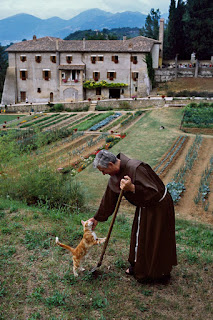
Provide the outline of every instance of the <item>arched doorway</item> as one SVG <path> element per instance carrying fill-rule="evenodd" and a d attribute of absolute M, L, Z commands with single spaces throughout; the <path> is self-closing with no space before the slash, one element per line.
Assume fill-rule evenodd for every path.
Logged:
<path fill-rule="evenodd" d="M 70 102 L 73 101 L 73 102 L 78 101 L 78 90 L 73 88 L 68 88 L 64 90 L 63 93 L 63 100 L 66 101 Z"/>
<path fill-rule="evenodd" d="M 50 92 L 50 102 L 53 102 L 53 92 Z"/>

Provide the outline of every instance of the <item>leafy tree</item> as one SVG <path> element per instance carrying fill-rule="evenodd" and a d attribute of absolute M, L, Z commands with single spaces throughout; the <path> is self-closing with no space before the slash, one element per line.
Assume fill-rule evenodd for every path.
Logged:
<path fill-rule="evenodd" d="M 145 27 L 142 27 L 141 31 L 141 35 L 157 40 L 159 35 L 159 22 L 161 15 L 159 9 L 156 10 L 156 11 L 152 8 L 146 18 L 145 23 Z"/>
<path fill-rule="evenodd" d="M 1 100 L 1 99 L 4 83 L 6 72 L 8 64 L 7 59 L 7 55 L 5 51 L 5 48 L 0 45 L 0 102 Z"/>
<path fill-rule="evenodd" d="M 201 59 L 209 59 L 213 54 L 213 37 L 212 39 L 213 21 L 212 19 L 213 15 L 213 7 L 212 0 L 188 0 L 186 6 L 185 26 L 186 42 L 186 49 L 188 56 L 193 52 L 197 53 L 196 54 L 196 58 Z"/>

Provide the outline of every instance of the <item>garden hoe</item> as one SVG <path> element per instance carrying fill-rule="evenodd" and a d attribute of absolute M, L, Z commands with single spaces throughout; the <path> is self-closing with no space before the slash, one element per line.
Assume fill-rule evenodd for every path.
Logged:
<path fill-rule="evenodd" d="M 102 251 L 98 264 L 90 271 L 90 273 L 94 273 L 97 269 L 98 268 L 102 265 L 102 261 L 108 244 L 109 240 L 113 227 L 116 217 L 120 204 L 123 194 L 123 190 L 121 190 L 119 196 L 113 216 L 109 229 L 104 245 Z"/>

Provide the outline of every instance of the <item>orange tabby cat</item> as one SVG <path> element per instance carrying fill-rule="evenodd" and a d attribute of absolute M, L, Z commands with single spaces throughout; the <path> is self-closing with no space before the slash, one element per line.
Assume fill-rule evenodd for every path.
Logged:
<path fill-rule="evenodd" d="M 77 270 L 83 271 L 84 270 L 81 266 L 81 263 L 83 259 L 89 251 L 92 246 L 94 245 L 101 244 L 105 242 L 106 238 L 97 238 L 96 234 L 95 233 L 92 229 L 93 222 L 89 221 L 86 221 L 86 222 L 82 220 L 81 222 L 83 226 L 84 230 L 84 234 L 82 239 L 79 244 L 76 248 L 73 248 L 69 246 L 59 242 L 59 240 L 57 236 L 56 239 L 56 244 L 68 250 L 72 253 L 73 257 L 73 270 L 74 276 L 78 276 Z"/>

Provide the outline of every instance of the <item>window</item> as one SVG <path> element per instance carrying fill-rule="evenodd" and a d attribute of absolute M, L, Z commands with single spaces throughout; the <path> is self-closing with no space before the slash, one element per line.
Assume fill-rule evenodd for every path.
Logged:
<path fill-rule="evenodd" d="M 100 77 L 100 72 L 95 72 L 97 71 L 93 72 L 93 79 L 96 81 L 98 81 Z"/>
<path fill-rule="evenodd" d="M 96 95 L 101 95 L 101 87 L 97 87 L 99 88 L 96 88 Z"/>
<path fill-rule="evenodd" d="M 104 56 L 103 55 L 99 55 L 98 57 L 98 61 L 104 61 Z"/>
<path fill-rule="evenodd" d="M 50 59 L 52 63 L 56 63 L 56 56 L 55 55 L 51 55 L 50 58 Z"/>
<path fill-rule="evenodd" d="M 114 56 L 112 56 L 112 61 L 114 61 L 114 63 L 118 63 L 119 61 L 118 56 L 116 55 Z"/>
<path fill-rule="evenodd" d="M 25 69 L 21 70 L 20 71 L 20 79 L 25 80 L 27 79 L 27 70 Z"/>
<path fill-rule="evenodd" d="M 131 56 L 131 62 L 133 62 L 133 64 L 137 64 L 138 60 L 137 62 L 137 56 Z"/>
<path fill-rule="evenodd" d="M 41 93 L 41 88 L 37 88 L 37 92 L 40 93 Z"/>
<path fill-rule="evenodd" d="M 72 56 L 71 55 L 67 55 L 66 58 L 66 62 L 69 64 L 71 64 L 72 60 Z"/>
<path fill-rule="evenodd" d="M 139 91 L 138 90 L 138 87 L 135 87 L 135 92 Z"/>
<path fill-rule="evenodd" d="M 40 63 L 42 59 L 41 55 L 36 55 L 35 57 L 35 61 L 38 63 Z"/>
<path fill-rule="evenodd" d="M 20 98 L 21 102 L 26 102 L 26 92 L 25 91 L 21 91 L 20 94 Z"/>
<path fill-rule="evenodd" d="M 51 76 L 51 72 L 48 68 L 47 70 L 43 70 L 43 79 L 47 81 L 50 80 Z"/>
<path fill-rule="evenodd" d="M 132 79 L 135 81 L 139 80 L 138 79 L 138 72 L 132 72 Z"/>
<path fill-rule="evenodd" d="M 20 58 L 21 61 L 23 62 L 27 61 L 27 59 L 26 55 L 21 55 Z"/>
<path fill-rule="evenodd" d="M 114 71 L 111 71 L 107 72 L 107 78 L 110 80 L 114 80 L 116 77 L 116 72 Z"/>
<path fill-rule="evenodd" d="M 96 56 L 91 56 L 91 63 L 95 64 L 96 62 Z"/>

